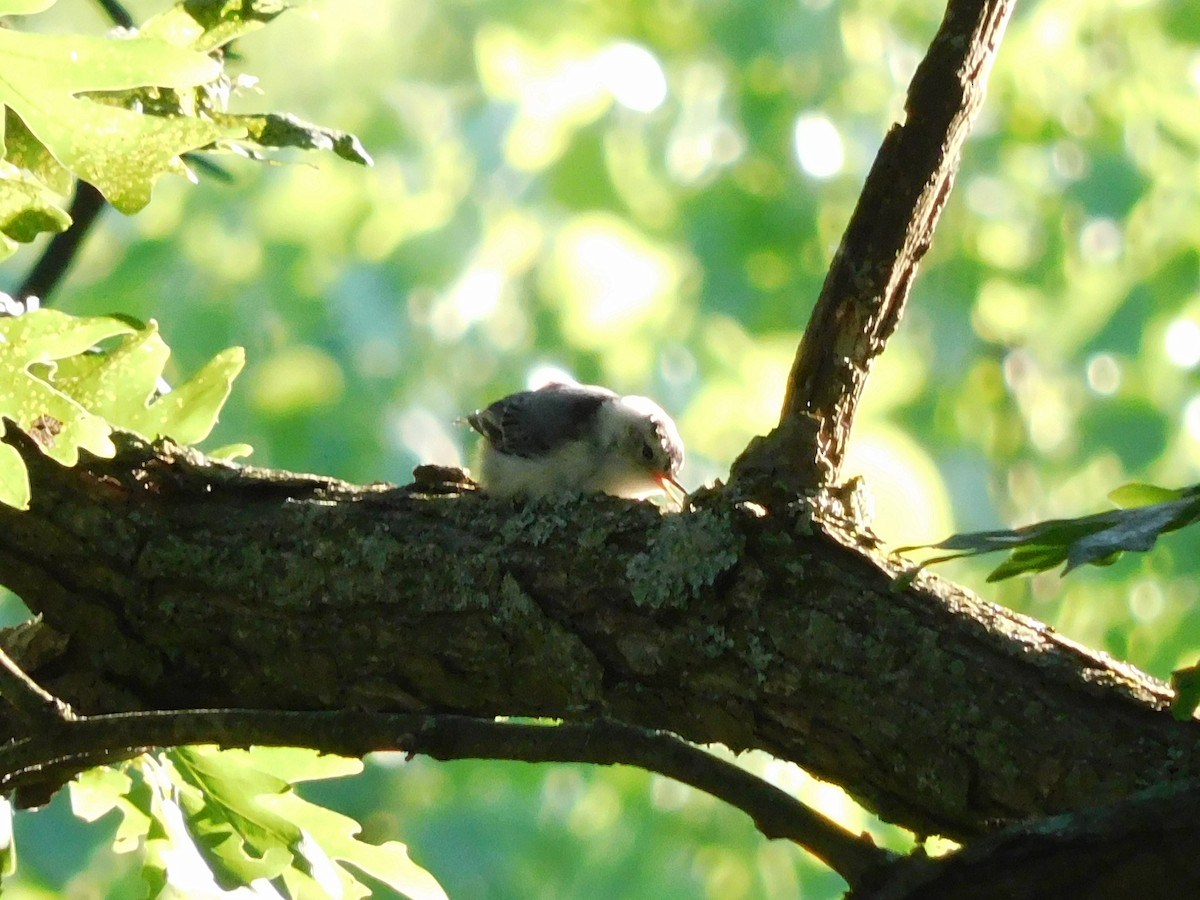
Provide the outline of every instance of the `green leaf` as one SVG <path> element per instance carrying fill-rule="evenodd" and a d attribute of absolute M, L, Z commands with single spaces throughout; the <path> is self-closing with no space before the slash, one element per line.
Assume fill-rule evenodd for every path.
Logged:
<path fill-rule="evenodd" d="M 4 160 L 0 160 L 0 233 L 5 239 L 5 250 L 0 250 L 0 258 L 9 255 L 15 248 L 15 242 L 28 243 L 44 232 L 61 232 L 70 226 L 71 218 L 62 205 L 61 198 L 46 187 L 44 183 L 25 171 Z"/>
<path fill-rule="evenodd" d="M 73 814 L 87 822 L 94 822 L 112 810 L 118 807 L 120 800 L 128 795 L 133 783 L 132 778 L 124 772 L 114 767 L 102 766 L 84 772 L 68 785 L 71 806 Z"/>
<path fill-rule="evenodd" d="M 139 30 L 142 35 L 157 38 L 173 45 L 203 52 L 209 52 L 258 29 L 294 5 L 272 0 L 210 0 L 206 2 L 184 0 L 167 11 L 147 20 Z"/>
<path fill-rule="evenodd" d="M 44 11 L 54 4 L 57 0 L 0 0 L 0 15 L 16 15 L 33 14 Z"/>
<path fill-rule="evenodd" d="M 194 178 L 180 155 L 199 149 L 231 149 L 258 159 L 253 147 L 294 147 L 328 150 L 356 163 L 372 163 L 355 136 L 316 126 L 289 115 L 229 115 L 225 112 L 231 91 L 241 83 L 224 76 L 222 63 L 206 54 L 264 25 L 288 8 L 279 0 L 185 0 L 151 21 L 138 33 L 105 37 L 27 33 L 0 28 L 0 104 L 5 113 L 0 138 L 0 155 L 12 168 L 0 172 L 0 260 L 40 233 L 61 231 L 71 223 L 64 202 L 75 176 L 91 183 L 120 211 L 134 213 L 148 204 L 155 181 L 168 171 Z M 3 7 L 13 13 L 35 13 L 50 5 L 39 0 L 8 0 Z"/>
<path fill-rule="evenodd" d="M 1168 489 L 1154 485 L 1134 482 L 1124 485 L 1114 490 L 1107 495 L 1109 500 L 1121 508 L 1133 508 L 1176 500 L 1183 496 L 1184 492 L 1177 489 Z"/>
<path fill-rule="evenodd" d="M 108 424 L 67 395 L 31 373 L 30 367 L 79 354 L 97 342 L 133 330 L 125 322 L 109 317 L 75 318 L 53 310 L 39 310 L 25 315 L 0 319 L 0 414 L 12 420 L 37 440 L 45 453 L 65 465 L 75 465 L 80 448 L 99 456 L 111 456 L 114 452 Z M 16 485 L 18 476 L 11 470 L 0 475 L 0 485 Z M 5 493 L 0 499 L 7 504 L 25 508 L 17 494 Z M 13 456 L 5 454 L 0 463 L 14 464 Z"/>
<path fill-rule="evenodd" d="M 258 801 L 259 796 L 289 790 L 288 783 L 266 772 L 220 759 L 220 753 L 210 748 L 177 748 L 166 754 L 178 776 L 177 784 L 189 786 L 194 790 L 180 792 L 181 805 L 197 848 L 211 869 L 218 884 L 227 890 L 259 878 L 275 878 L 287 868 L 291 856 L 289 847 L 301 838 L 300 828 L 293 823 L 264 809 Z"/>
<path fill-rule="evenodd" d="M 339 813 L 307 802 L 294 793 L 290 793 L 262 798 L 263 804 L 304 825 L 304 840 L 293 849 L 308 865 L 292 870 L 325 886 L 331 866 L 340 875 L 347 898 L 366 897 L 369 892 L 346 872 L 341 862 L 349 863 L 414 900 L 429 898 L 446 898 L 446 894 L 433 876 L 410 859 L 403 844 L 393 841 L 378 845 L 362 842 L 358 837 L 361 827 L 357 821 Z M 285 873 L 284 878 L 290 889 L 299 888 L 306 879 Z"/>
<path fill-rule="evenodd" d="M 219 412 L 230 394 L 233 381 L 245 365 L 245 353 L 242 347 L 233 347 L 220 352 L 187 382 L 155 400 L 146 410 L 140 421 L 141 427 L 130 425 L 133 429 L 148 435 L 168 435 L 180 443 L 196 443 L 207 437 L 216 423 Z"/>
<path fill-rule="evenodd" d="M 995 582 L 1022 574 L 1031 574 L 1055 568 L 1066 559 L 1066 552 L 1062 547 L 1035 545 L 1014 549 L 1009 559 L 997 566 L 987 577 L 987 582 Z"/>
<path fill-rule="evenodd" d="M 1119 551 L 1132 551 L 1143 552 L 1151 549 L 1160 534 L 1177 529 L 1193 522 L 1200 516 L 1200 501 L 1195 496 L 1116 512 L 1116 520 L 1073 543 L 1068 552 L 1065 573 L 1083 564 L 1093 564 Z"/>
<path fill-rule="evenodd" d="M 152 439 L 164 435 L 183 443 L 195 443 L 209 434 L 245 360 L 241 347 L 224 350 L 177 390 L 159 395 L 157 388 L 170 351 L 162 341 L 154 321 L 141 327 L 117 317 L 75 318 L 57 311 L 42 309 L 16 317 L 0 318 L 0 412 L 37 440 L 44 452 L 65 465 L 75 465 L 81 448 L 99 456 L 111 456 L 115 450 L 109 435 L 114 427 Z M 23 461 L 13 448 L 0 445 L 0 502 L 23 509 L 29 504 L 29 485 Z M 124 337 L 114 349 L 106 352 L 89 352 L 97 342 Z"/>
<path fill-rule="evenodd" d="M 23 459 L 16 449 L 6 444 L 0 444 L 0 502 L 18 509 L 28 509 L 31 498 L 31 488 Z"/>
<path fill-rule="evenodd" d="M 186 896 L 216 894 L 222 885 L 208 864 L 209 849 L 201 844 L 200 835 L 189 818 L 189 808 L 204 804 L 204 793 L 183 777 L 172 763 L 173 754 L 163 754 L 158 757 L 142 756 L 137 769 L 142 776 L 136 802 L 150 816 L 150 826 L 146 834 L 142 876 L 152 897 L 171 890 L 171 896 L 179 896 L 182 890 Z M 226 883 L 232 885 L 246 884 L 260 877 L 270 878 L 280 860 L 246 858 L 246 874 L 232 876 Z"/>
<path fill-rule="evenodd" d="M 124 853 L 136 850 L 150 831 L 153 813 L 150 793 L 143 781 L 136 783 L 126 769 L 137 770 L 139 763 L 133 762 L 118 768 L 102 766 L 84 772 L 68 786 L 73 814 L 85 821 L 92 823 L 116 808 L 122 817 L 112 844 L 115 853 Z"/>
<path fill-rule="evenodd" d="M 1065 561 L 1064 574 L 1082 565 L 1110 565 L 1125 551 L 1149 551 L 1160 535 L 1186 526 L 1200 519 L 1200 495 L 1195 487 L 1173 491 L 1146 485 L 1128 485 L 1113 493 L 1123 500 L 1149 500 L 1153 497 L 1170 496 L 1168 500 L 1073 519 L 1051 520 L 1017 529 L 967 533 L 954 535 L 937 544 L 900 548 L 897 552 L 928 548 L 961 551 L 927 561 L 926 565 L 951 559 L 1003 550 L 1009 551 L 1010 557 L 989 574 L 988 581 L 996 581 L 1022 574 L 1030 574 L 1054 568 Z"/>
<path fill-rule="evenodd" d="M 1180 669 L 1173 672 L 1171 678 L 1171 685 L 1175 693 L 1171 707 L 1173 715 L 1177 720 L 1184 721 L 1191 719 L 1200 703 L 1200 662 L 1193 666 Z"/>
<path fill-rule="evenodd" d="M 163 769 L 171 774 L 191 839 L 221 887 L 229 889 L 253 879 L 281 877 L 293 898 L 340 896 L 354 900 L 370 893 L 343 863 L 351 864 L 412 898 L 445 898 L 445 893 L 430 874 L 409 860 L 405 846 L 395 841 L 376 846 L 358 840 L 360 826 L 352 819 L 304 800 L 292 791 L 291 782 L 342 776 L 360 771 L 362 762 L 295 748 L 259 748 L 221 751 L 208 747 L 189 747 L 163 754 L 172 764 Z"/>
<path fill-rule="evenodd" d="M 323 754 L 307 748 L 275 747 L 252 747 L 246 750 L 227 750 L 222 754 L 223 758 L 241 761 L 255 768 L 269 772 L 291 784 L 302 782 L 338 778 L 359 774 L 364 769 L 361 759 L 330 754 Z"/>
<path fill-rule="evenodd" d="M 368 166 L 373 165 L 373 160 L 355 135 L 312 124 L 290 114 L 256 114 L 252 115 L 222 115 L 217 117 L 219 121 L 244 128 L 250 138 L 261 146 L 272 148 L 290 147 L 307 150 L 328 150 L 346 160 Z"/>
<path fill-rule="evenodd" d="M 70 172 L 61 165 L 38 139 L 30 133 L 22 120 L 10 109 L 6 109 L 3 121 L 4 127 L 4 157 L 6 161 L 41 183 L 52 192 L 64 199 L 73 193 L 74 179 Z"/>
<path fill-rule="evenodd" d="M 226 461 L 231 461 L 247 457 L 253 453 L 253 449 L 252 445 L 245 443 L 233 443 L 210 451 L 206 451 L 206 455 L 211 459 Z"/>
<path fill-rule="evenodd" d="M 115 427 L 153 439 L 165 435 L 185 444 L 200 442 L 209 434 L 230 392 L 233 380 L 245 365 L 243 348 L 231 348 L 221 352 L 183 385 L 159 396 L 157 391 L 170 350 L 160 337 L 156 323 L 151 321 L 110 352 L 77 357 L 59 365 L 50 378 L 52 383 Z"/>
<path fill-rule="evenodd" d="M 10 801 L 6 798 L 0 796 L 0 877 L 12 876 L 15 872 L 17 865 L 17 854 L 13 831 L 13 811 Z"/>
<path fill-rule="evenodd" d="M 168 117 L 145 115 L 79 95 L 92 91 L 115 91 L 148 86 L 185 88 L 216 80 L 221 74 L 221 65 L 206 56 L 150 38 L 101 38 L 79 35 L 33 34 L 0 28 L 0 57 L 11 62 L 0 70 L 0 103 L 7 105 L 62 166 L 97 187 L 114 206 L 126 213 L 139 210 L 148 202 L 154 180 L 167 171 L 182 171 L 179 154 L 213 143 L 223 130 L 211 121 L 183 116 Z"/>

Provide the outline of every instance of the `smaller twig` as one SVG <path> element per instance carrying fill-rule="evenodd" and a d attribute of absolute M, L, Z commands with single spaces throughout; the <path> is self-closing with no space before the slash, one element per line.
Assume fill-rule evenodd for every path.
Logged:
<path fill-rule="evenodd" d="M 30 678 L 8 655 L 4 650 L 0 648 L 0 695 L 31 726 L 58 728 L 77 719 L 69 705 L 46 691 Z"/>
<path fill-rule="evenodd" d="M 129 12 L 125 9 L 123 5 L 115 0 L 97 0 L 98 4 L 116 26 L 126 28 L 133 28 L 135 23 Z"/>
<path fill-rule="evenodd" d="M 106 202 L 102 194 L 90 183 L 79 181 L 69 213 L 73 222 L 67 230 L 54 236 L 16 293 L 16 299 L 24 303 L 31 297 L 38 297 L 42 306 L 48 305 L 50 296 L 66 273 L 74 259 L 84 239 Z"/>
<path fill-rule="evenodd" d="M 80 717 L 62 724 L 54 734 L 37 734 L 0 748 L 0 791 L 35 790 L 39 801 L 76 773 L 96 765 L 135 755 L 147 747 L 207 743 L 229 746 L 301 746 L 348 756 L 361 756 L 370 751 L 389 750 L 427 755 L 437 759 L 499 759 L 532 762 L 575 762 L 605 765 L 625 764 L 660 773 L 706 792 L 749 814 L 765 836 L 793 840 L 827 863 L 853 886 L 875 869 L 898 858 L 866 837 L 851 833 L 757 776 L 664 732 L 650 731 L 607 720 L 562 725 L 522 724 L 450 715 L 390 714 L 354 711 L 302 712 L 255 710 L 193 710 L 126 713 Z"/>

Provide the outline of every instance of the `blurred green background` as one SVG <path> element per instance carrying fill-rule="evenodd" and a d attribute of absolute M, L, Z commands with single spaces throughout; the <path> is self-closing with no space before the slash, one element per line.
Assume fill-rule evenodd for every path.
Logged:
<path fill-rule="evenodd" d="M 262 93 L 241 100 L 243 110 L 280 109 L 359 135 L 377 161 L 370 171 L 314 154 L 271 168 L 230 160 L 233 183 L 162 181 L 148 210 L 134 218 L 106 215 L 53 304 L 75 314 L 120 312 L 160 321 L 177 381 L 227 345 L 245 345 L 250 360 L 209 446 L 247 440 L 259 465 L 403 483 L 416 462 L 466 463 L 470 442 L 454 418 L 555 371 L 654 397 L 676 415 L 689 452 L 683 480 L 690 488 L 723 475 L 747 439 L 772 427 L 799 334 L 883 132 L 901 114 L 905 87 L 943 12 L 930 0 L 743 2 L 736 0 L 363 0 L 311 3 L 240 43 L 241 69 L 261 77 Z M 1200 152 L 1200 9 L 1179 2 L 1041 0 L 1018 8 L 961 173 L 901 327 L 870 382 L 846 474 L 864 473 L 876 498 L 877 530 L 893 546 L 1106 508 L 1105 493 L 1130 480 L 1190 484 L 1200 466 Z M 489 763 L 438 764 L 378 756 L 360 778 L 306 787 L 305 794 L 357 816 L 372 840 L 401 839 L 455 898 L 683 897 L 837 897 L 845 884 L 792 845 L 761 839 L 744 816 L 699 793 L 637 770 Z M 1110 568 L 982 586 L 993 560 L 944 567 L 947 575 L 1161 677 L 1200 656 L 1200 534 L 1194 529 Z M 107 853 L 113 825 L 76 823 L 61 795 L 47 811 L 17 816 L 20 875 L 9 887 L 11 897 L 137 897 L 135 860 Z M 912 842 L 791 766 L 751 754 L 742 762 L 899 850 Z M 91 2 L 68 0 L 20 26 L 98 32 L 107 26 Z M 0 289 L 14 290 L 37 247 L 0 266 Z M 140 20 L 162 8 L 146 1 L 130 5 Z"/>

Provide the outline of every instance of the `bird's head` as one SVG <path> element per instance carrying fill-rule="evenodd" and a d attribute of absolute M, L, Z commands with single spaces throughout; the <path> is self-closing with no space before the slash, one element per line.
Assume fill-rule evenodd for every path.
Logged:
<path fill-rule="evenodd" d="M 672 496 L 672 488 L 683 496 L 687 493 L 678 480 L 678 473 L 683 463 L 684 455 L 683 444 L 673 420 L 653 400 L 638 396 L 625 396 L 614 399 L 608 411 L 609 420 L 607 424 L 613 436 L 614 463 L 627 471 L 631 482 L 638 482 L 645 485 L 644 494 L 660 489 Z"/>

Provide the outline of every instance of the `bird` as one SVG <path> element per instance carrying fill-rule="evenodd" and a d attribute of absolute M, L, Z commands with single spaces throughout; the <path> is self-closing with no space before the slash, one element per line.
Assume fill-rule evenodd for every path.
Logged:
<path fill-rule="evenodd" d="M 465 417 L 465 421 L 482 436 L 478 467 L 480 488 L 492 496 L 533 498 L 572 492 L 601 492 L 621 497 L 640 499 L 675 489 L 685 497 L 687 493 L 677 478 L 684 459 L 683 444 L 673 420 L 657 403 L 643 396 L 623 396 L 599 385 L 553 382 L 539 388 L 510 394 Z"/>

